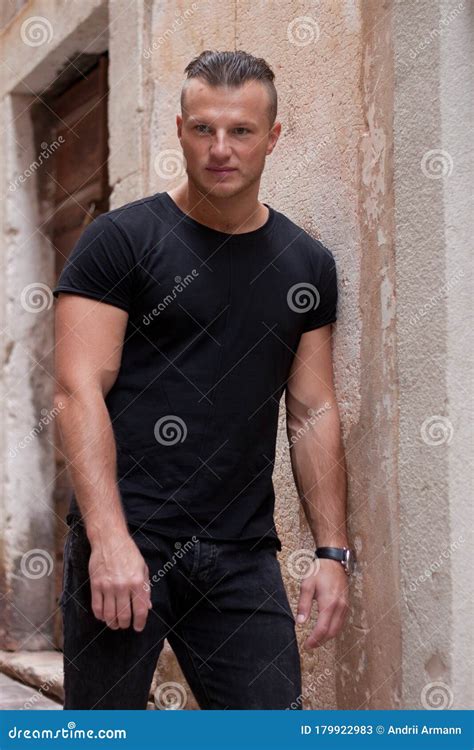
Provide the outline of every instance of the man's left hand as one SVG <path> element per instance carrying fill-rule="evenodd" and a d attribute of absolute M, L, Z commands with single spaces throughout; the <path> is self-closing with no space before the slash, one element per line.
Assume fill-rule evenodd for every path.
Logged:
<path fill-rule="evenodd" d="M 298 625 L 302 624 L 307 621 L 311 613 L 313 598 L 318 602 L 318 616 L 316 624 L 303 645 L 305 649 L 310 650 L 320 646 L 340 633 L 343 627 L 349 608 L 349 592 L 348 577 L 340 562 L 324 558 L 317 560 L 317 572 L 309 576 L 302 581 L 296 621 Z"/>

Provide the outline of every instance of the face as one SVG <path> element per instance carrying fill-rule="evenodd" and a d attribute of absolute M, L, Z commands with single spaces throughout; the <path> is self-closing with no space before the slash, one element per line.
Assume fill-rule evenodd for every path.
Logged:
<path fill-rule="evenodd" d="M 251 81 L 238 88 L 212 87 L 198 78 L 189 80 L 185 93 L 183 117 L 177 116 L 178 135 L 186 161 L 188 178 L 205 195 L 210 194 L 217 198 L 230 198 L 254 186 L 257 193 L 261 175 L 264 169 L 266 156 L 272 152 L 280 133 L 281 124 L 276 122 L 270 130 L 269 114 L 269 97 L 265 86 L 257 81 Z"/>

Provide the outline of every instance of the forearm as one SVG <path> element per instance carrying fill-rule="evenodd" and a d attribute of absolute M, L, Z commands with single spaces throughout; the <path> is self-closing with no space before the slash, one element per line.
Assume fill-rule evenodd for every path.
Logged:
<path fill-rule="evenodd" d="M 346 526 L 346 499 L 347 489 L 345 456 L 341 437 L 339 413 L 336 403 L 331 403 L 330 408 L 324 407 L 311 418 L 299 419 L 293 416 L 288 418 L 287 432 L 290 443 L 290 452 L 292 469 L 296 485 L 316 546 L 348 546 Z"/>
<path fill-rule="evenodd" d="M 91 543 L 100 543 L 119 533 L 128 533 L 127 524 L 123 511 L 116 476 L 116 445 L 109 414 L 101 391 L 92 389 L 76 389 L 73 396 L 63 392 L 57 394 L 55 401 L 63 403 L 58 416 L 63 451 L 69 464 L 69 469 L 79 508 L 83 517 L 88 537 Z"/>

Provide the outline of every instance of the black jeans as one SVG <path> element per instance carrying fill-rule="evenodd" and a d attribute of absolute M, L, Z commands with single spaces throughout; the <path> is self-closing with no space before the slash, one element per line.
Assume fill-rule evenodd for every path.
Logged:
<path fill-rule="evenodd" d="M 170 538 L 129 528 L 149 568 L 152 605 L 143 632 L 135 632 L 132 624 L 126 629 L 112 630 L 92 613 L 88 567 L 90 546 L 83 524 L 75 523 L 69 530 L 64 547 L 63 589 L 60 602 L 63 616 L 64 644 L 63 648 L 65 709 L 145 709 L 157 661 L 166 637 L 174 652 L 184 675 L 201 709 L 301 709 L 301 683 L 300 658 L 295 633 L 295 622 L 283 583 L 276 547 L 271 543 L 258 546 L 253 542 L 229 542 Z M 185 687 L 174 681 L 158 687 L 154 695 L 157 708 L 186 708 Z"/>

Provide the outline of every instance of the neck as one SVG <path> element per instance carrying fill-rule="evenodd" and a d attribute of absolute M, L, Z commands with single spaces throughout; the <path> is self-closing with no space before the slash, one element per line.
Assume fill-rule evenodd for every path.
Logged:
<path fill-rule="evenodd" d="M 216 198 L 210 194 L 206 195 L 191 183 L 187 181 L 177 188 L 167 192 L 181 210 L 197 221 L 219 231 L 227 233 L 242 233 L 252 231 L 259 228 L 267 221 L 269 212 L 267 207 L 260 202 L 254 190 L 251 194 L 240 193 L 229 198 Z"/>

